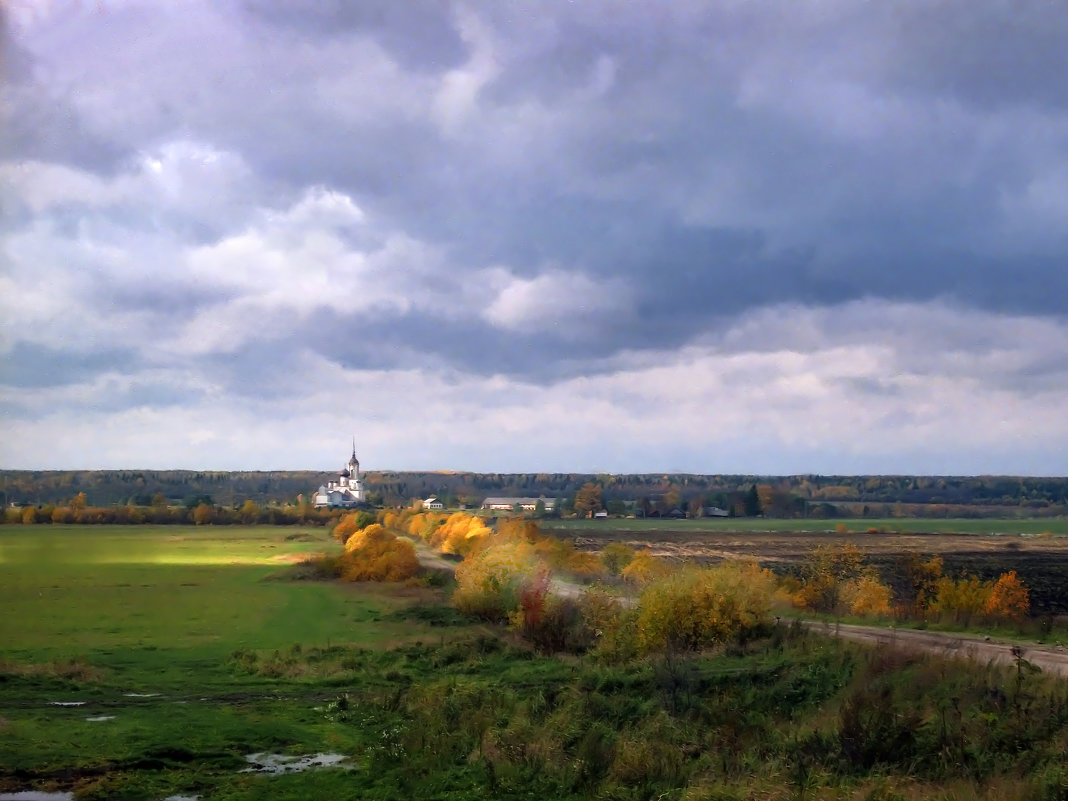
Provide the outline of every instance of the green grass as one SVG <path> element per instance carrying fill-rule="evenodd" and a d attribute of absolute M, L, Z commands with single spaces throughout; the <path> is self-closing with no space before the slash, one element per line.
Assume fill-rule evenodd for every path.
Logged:
<path fill-rule="evenodd" d="M 80 787 L 84 798 L 152 798 L 199 787 L 211 789 L 210 797 L 287 797 L 265 788 L 294 781 L 236 774 L 245 753 L 260 751 L 359 753 L 359 732 L 331 723 L 317 708 L 336 695 L 338 683 L 356 681 L 360 670 L 351 655 L 423 640 L 435 641 L 477 630 L 459 620 L 443 626 L 404 611 L 425 600 L 428 591 L 290 580 L 291 564 L 305 554 L 336 551 L 339 547 L 322 529 L 150 527 L 10 527 L 0 530 L 0 792 L 50 784 Z M 309 654 L 326 654 L 319 672 L 306 670 Z M 310 779 L 310 784 L 339 783 L 338 776 Z M 255 660 L 255 670 L 233 657 L 236 652 Z M 56 707 L 54 701 L 83 701 L 83 707 Z M 91 722 L 85 718 L 113 714 L 114 720 Z M 151 698 L 131 697 L 127 693 L 154 693 Z M 331 797 L 350 797 L 336 788 Z"/>
<path fill-rule="evenodd" d="M 746 798 L 799 798 L 796 775 L 828 790 L 818 797 L 892 798 L 881 786 L 906 788 L 910 798 L 941 798 L 942 781 L 956 782 L 970 798 L 997 779 L 998 798 L 1062 798 L 1068 781 L 1062 754 L 1068 731 L 1068 699 L 1061 683 L 990 667 L 950 665 L 919 656 L 870 651 L 782 626 L 753 641 L 704 654 L 671 654 L 609 665 L 587 657 L 546 658 L 511 644 L 508 634 L 468 622 L 431 589 L 297 581 L 287 566 L 296 554 L 337 550 L 321 530 L 44 527 L 0 528 L 0 793 L 25 789 L 74 789 L 78 801 L 164 798 L 177 793 L 220 801 L 292 799 Z M 350 768 L 272 777 L 241 772 L 246 754 L 264 751 L 297 755 L 332 751 L 350 756 Z M 59 707 L 53 701 L 82 701 L 84 706 Z"/>
<path fill-rule="evenodd" d="M 150 529 L 66 527 L 25 529 L 13 527 L 0 532 L 0 604 L 6 612 L 0 619 L 0 642 L 6 643 L 8 655 L 53 659 L 93 652 L 105 662 L 127 649 L 156 653 L 163 651 L 217 658 L 237 647 L 280 648 L 296 643 L 317 644 L 345 642 L 382 643 L 411 628 L 380 623 L 381 608 L 391 602 L 327 584 L 271 580 L 302 554 L 337 550 L 322 530 L 305 532 L 316 539 L 285 539 L 297 532 L 281 529 Z"/>
<path fill-rule="evenodd" d="M 542 528 L 548 531 L 605 532 L 622 531 L 646 534 L 662 531 L 739 532 L 801 532 L 805 533 L 835 532 L 837 526 L 844 525 L 849 532 L 863 533 L 873 528 L 890 532 L 915 533 L 947 533 L 1023 535 L 1036 536 L 1048 532 L 1055 536 L 1068 536 L 1068 518 L 1038 519 L 918 519 L 914 518 L 816 519 L 730 518 L 670 519 L 638 519 L 616 518 L 597 520 L 584 518 L 559 520 L 551 519 L 542 521 Z"/>

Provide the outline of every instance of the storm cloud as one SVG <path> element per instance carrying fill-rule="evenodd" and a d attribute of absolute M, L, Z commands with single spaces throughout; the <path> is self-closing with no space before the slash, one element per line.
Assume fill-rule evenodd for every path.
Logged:
<path fill-rule="evenodd" d="M 3 10 L 3 131 L 0 135 L 0 401 L 7 425 L 0 456 L 7 467 L 300 468 L 332 465 L 354 431 L 369 468 L 743 472 L 919 472 L 1064 474 L 1068 460 L 1068 160 L 1068 17 L 1049 3 L 678 2 L 665 5 L 611 2 L 151 2 L 107 0 L 88 6 L 8 3 Z"/>

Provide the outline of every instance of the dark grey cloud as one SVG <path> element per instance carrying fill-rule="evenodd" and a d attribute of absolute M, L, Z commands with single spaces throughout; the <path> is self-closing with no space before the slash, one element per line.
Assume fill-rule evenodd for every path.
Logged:
<path fill-rule="evenodd" d="M 1057 346 L 1028 340 L 1037 330 L 1062 341 L 1068 303 L 1068 54 L 1068 18 L 1056 4 L 799 2 L 786 4 L 680 2 L 663 5 L 594 0 L 573 3 L 297 2 L 242 1 L 236 4 L 139 2 L 8 15 L 3 31 L 3 231 L 0 281 L 25 295 L 0 333 L 8 387 L 56 390 L 124 377 L 101 394 L 101 408 L 158 408 L 170 393 L 193 404 L 221 396 L 258 409 L 298 400 L 325 363 L 344 375 L 405 369 L 446 376 L 505 377 L 521 386 L 543 388 L 671 361 L 669 354 L 698 346 L 725 359 L 752 353 L 793 381 L 784 350 L 808 358 L 834 392 L 893 401 L 880 418 L 888 429 L 924 417 L 901 406 L 917 396 L 906 380 L 842 370 L 833 349 L 885 346 L 879 362 L 916 380 L 983 380 L 990 391 L 1054 393 L 1065 368 Z M 805 408 L 810 395 L 785 393 L 783 412 Z M 169 370 L 183 371 L 196 386 L 182 393 Z M 165 372 L 137 385 L 137 370 Z"/>
<path fill-rule="evenodd" d="M 0 369 L 0 385 L 21 388 L 45 388 L 81 383 L 103 372 L 114 372 L 131 373 L 144 366 L 139 356 L 133 349 L 113 349 L 86 353 L 47 347 L 19 340 L 5 357 L 4 363 Z"/>
<path fill-rule="evenodd" d="M 457 32 L 449 5 L 433 0 L 410 0 L 401 4 L 384 0 L 369 0 L 355 4 L 337 0 L 298 0 L 294 2 L 280 3 L 263 0 L 246 0 L 242 4 L 250 19 L 268 24 L 282 35 L 305 38 L 311 41 L 356 35 L 365 36 L 377 42 L 405 69 L 438 72 L 462 64 L 468 50 Z"/>

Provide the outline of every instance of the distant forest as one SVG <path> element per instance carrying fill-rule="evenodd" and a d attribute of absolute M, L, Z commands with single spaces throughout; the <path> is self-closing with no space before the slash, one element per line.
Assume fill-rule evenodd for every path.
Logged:
<path fill-rule="evenodd" d="M 564 513 L 582 485 L 592 481 L 600 486 L 604 505 L 611 513 L 665 514 L 678 509 L 692 516 L 710 505 L 746 514 L 742 507 L 757 489 L 762 514 L 775 517 L 896 516 L 966 517 L 979 516 L 1054 516 L 1068 514 L 1068 478 L 915 476 L 784 476 L 665 474 L 600 475 L 568 473 L 379 472 L 363 474 L 371 503 L 396 507 L 435 494 L 449 507 L 477 507 L 486 496 L 542 496 L 560 499 Z M 226 472 L 170 470 L 29 471 L 0 470 L 0 499 L 4 506 L 66 504 L 80 492 L 92 506 L 128 505 L 147 506 L 161 495 L 169 504 L 193 506 L 203 501 L 222 507 L 236 507 L 248 499 L 264 506 L 308 502 L 329 474 L 309 471 Z"/>

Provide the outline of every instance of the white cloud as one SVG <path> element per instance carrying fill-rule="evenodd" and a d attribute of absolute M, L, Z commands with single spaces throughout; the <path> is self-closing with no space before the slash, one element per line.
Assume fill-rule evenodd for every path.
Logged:
<path fill-rule="evenodd" d="M 484 278 L 495 294 L 482 313 L 484 318 L 497 328 L 524 333 L 551 332 L 565 337 L 578 336 L 603 323 L 612 315 L 625 315 L 629 312 L 630 294 L 625 282 L 615 279 L 599 279 L 580 273 L 551 268 L 531 278 L 518 277 L 501 267 L 486 271 Z"/>

